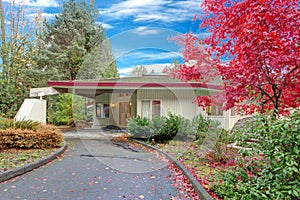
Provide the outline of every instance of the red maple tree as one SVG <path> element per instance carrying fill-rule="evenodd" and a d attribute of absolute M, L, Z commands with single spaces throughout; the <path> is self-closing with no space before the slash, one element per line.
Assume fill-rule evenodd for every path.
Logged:
<path fill-rule="evenodd" d="M 298 0 L 203 0 L 202 9 L 202 13 L 199 17 L 201 21 L 200 27 L 207 30 L 212 33 L 206 38 L 202 40 L 191 33 L 175 37 L 175 39 L 178 44 L 183 46 L 182 52 L 184 61 L 191 64 L 182 64 L 177 68 L 170 71 L 173 76 L 185 81 L 192 81 L 190 80 L 209 82 L 218 76 L 222 78 L 224 86 L 224 92 L 206 97 L 197 97 L 198 106 L 205 106 L 210 105 L 214 102 L 219 103 L 223 101 L 225 105 L 224 109 L 229 109 L 236 106 L 247 114 L 255 112 L 265 112 L 269 110 L 273 112 L 276 116 L 279 114 L 288 114 L 290 108 L 295 108 L 300 106 L 300 15 L 300 4 Z"/>

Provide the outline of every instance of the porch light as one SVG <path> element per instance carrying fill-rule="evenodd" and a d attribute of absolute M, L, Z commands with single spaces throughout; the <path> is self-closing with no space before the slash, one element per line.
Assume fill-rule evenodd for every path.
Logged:
<path fill-rule="evenodd" d="M 115 103 L 111 103 L 111 107 L 114 108 L 116 107 L 116 104 Z"/>
<path fill-rule="evenodd" d="M 132 106 L 132 102 L 130 100 L 129 105 Z"/>

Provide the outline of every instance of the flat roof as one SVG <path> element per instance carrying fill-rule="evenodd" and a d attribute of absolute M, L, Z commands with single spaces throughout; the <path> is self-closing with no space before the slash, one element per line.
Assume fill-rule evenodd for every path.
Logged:
<path fill-rule="evenodd" d="M 168 78 L 165 76 L 147 76 L 145 77 L 130 77 L 114 79 L 90 80 L 72 80 L 52 81 L 48 81 L 48 86 L 52 87 L 62 93 L 74 93 L 85 96 L 89 97 L 97 95 L 104 93 L 119 92 L 133 91 L 139 89 L 143 90 L 148 89 L 159 89 L 180 90 L 185 89 L 218 91 L 222 90 L 223 86 L 219 84 L 209 84 L 198 82 L 182 82 L 176 79 Z"/>

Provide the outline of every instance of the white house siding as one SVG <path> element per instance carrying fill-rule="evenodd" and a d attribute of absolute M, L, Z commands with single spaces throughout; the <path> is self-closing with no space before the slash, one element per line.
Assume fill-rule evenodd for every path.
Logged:
<path fill-rule="evenodd" d="M 195 116 L 200 113 L 206 116 L 211 119 L 215 120 L 220 121 L 221 127 L 227 130 L 231 129 L 236 121 L 242 117 L 239 116 L 231 116 L 230 111 L 224 111 L 223 116 L 208 116 L 204 110 L 198 107 L 196 103 L 193 103 L 193 101 L 196 97 L 198 95 L 207 95 L 207 91 L 197 91 L 197 95 L 196 95 L 194 91 L 190 90 L 184 90 L 172 89 L 168 90 L 164 89 L 138 89 L 137 92 L 137 115 L 142 115 L 142 111 L 141 104 L 142 100 L 161 100 L 161 115 L 166 116 L 169 112 L 180 115 L 186 118 L 191 119 Z"/>
<path fill-rule="evenodd" d="M 160 100 L 161 102 L 161 116 L 165 116 L 170 112 L 174 114 L 180 115 L 186 118 L 191 119 L 200 112 L 200 110 L 197 106 L 196 104 L 192 103 L 193 99 L 197 98 L 196 97 L 193 91 L 189 90 L 185 90 L 171 89 L 168 90 L 164 89 L 141 89 L 137 90 L 137 115 L 142 115 L 142 111 L 141 104 L 142 100 Z"/>

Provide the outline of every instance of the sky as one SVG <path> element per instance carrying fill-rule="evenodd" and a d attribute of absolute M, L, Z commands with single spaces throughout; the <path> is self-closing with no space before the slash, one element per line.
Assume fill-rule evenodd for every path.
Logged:
<path fill-rule="evenodd" d="M 172 36 L 192 32 L 204 37 L 208 34 L 199 29 L 199 21 L 193 21 L 194 15 L 201 13 L 200 5 L 202 0 L 95 0 L 95 6 L 99 11 L 100 15 L 97 21 L 106 29 L 106 36 L 110 39 L 115 57 L 117 61 L 117 67 L 121 76 L 126 76 L 134 66 L 144 65 L 149 66 L 157 65 L 164 66 L 168 65 L 174 60 L 178 60 L 181 62 L 180 48 L 175 43 L 168 40 Z M 30 10 L 41 10 L 44 16 L 49 19 L 53 19 L 55 15 L 61 12 L 62 0 L 14 0 L 17 3 L 21 3 L 29 6 Z M 28 12 L 28 18 L 32 17 L 32 13 Z M 13 0 L 3 0 L 5 3 Z"/>

